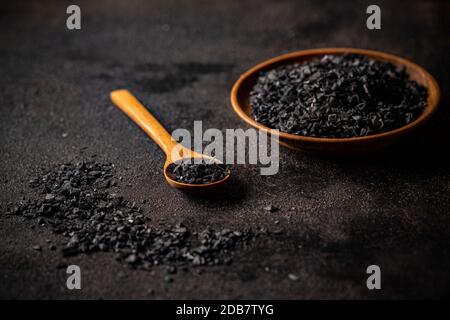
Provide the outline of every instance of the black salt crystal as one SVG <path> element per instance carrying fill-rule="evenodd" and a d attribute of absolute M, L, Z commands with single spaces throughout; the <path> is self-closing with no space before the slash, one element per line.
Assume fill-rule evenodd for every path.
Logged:
<path fill-rule="evenodd" d="M 272 205 L 269 205 L 265 207 L 264 206 L 264 210 L 268 211 L 273 213 L 274 212 L 278 211 L 279 209 L 276 207 Z"/>

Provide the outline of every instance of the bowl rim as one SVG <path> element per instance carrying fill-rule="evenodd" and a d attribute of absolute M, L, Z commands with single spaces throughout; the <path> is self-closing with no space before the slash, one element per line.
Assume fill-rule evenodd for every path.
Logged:
<path fill-rule="evenodd" d="M 285 54 L 263 61 L 250 69 L 240 76 L 233 86 L 230 95 L 231 103 L 232 107 L 239 117 L 251 126 L 263 131 L 271 135 L 276 135 L 286 140 L 291 140 L 315 143 L 325 143 L 330 144 L 341 143 L 362 142 L 402 135 L 424 124 L 433 114 L 436 110 L 440 100 L 440 89 L 434 77 L 422 67 L 411 61 L 401 57 L 392 54 L 374 50 L 345 47 L 332 47 L 328 48 L 320 48 L 297 51 Z M 284 61 L 300 57 L 317 56 L 336 53 L 340 54 L 347 53 L 353 53 L 368 56 L 376 60 L 382 60 L 391 62 L 397 65 L 402 65 L 423 75 L 426 80 L 429 95 L 423 112 L 418 118 L 404 126 L 389 131 L 365 136 L 341 138 L 329 138 L 313 137 L 287 133 L 267 127 L 255 120 L 245 112 L 239 101 L 240 92 L 245 81 L 255 74 L 260 72 L 264 69 L 270 69 L 270 66 Z M 433 94 L 433 103 L 429 104 Z"/>

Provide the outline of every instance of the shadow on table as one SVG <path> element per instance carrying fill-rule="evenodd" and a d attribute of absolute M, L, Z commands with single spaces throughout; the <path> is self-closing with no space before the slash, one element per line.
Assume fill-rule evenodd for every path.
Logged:
<path fill-rule="evenodd" d="M 246 184 L 236 171 L 232 169 L 232 175 L 227 183 L 217 188 L 204 193 L 197 194 L 193 193 L 185 193 L 185 196 L 192 202 L 207 206 L 215 206 L 213 207 L 222 206 L 235 206 L 241 204 L 244 200 L 246 198 L 248 186 Z"/>

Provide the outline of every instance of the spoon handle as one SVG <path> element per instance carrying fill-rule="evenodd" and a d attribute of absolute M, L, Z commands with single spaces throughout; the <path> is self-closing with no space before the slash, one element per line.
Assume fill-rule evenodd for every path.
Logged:
<path fill-rule="evenodd" d="M 167 155 L 169 155 L 174 147 L 178 144 L 154 116 L 127 90 L 123 89 L 119 90 L 111 91 L 110 97 L 113 103 L 125 113 L 158 144 Z"/>

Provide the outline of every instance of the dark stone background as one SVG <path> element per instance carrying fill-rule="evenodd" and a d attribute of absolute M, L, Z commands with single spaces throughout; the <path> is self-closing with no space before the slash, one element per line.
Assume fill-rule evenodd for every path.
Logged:
<path fill-rule="evenodd" d="M 75 1 L 82 7 L 82 30 L 70 32 L 65 27 L 67 1 L 20 1 L 1 8 L 0 29 L 0 155 L 0 194 L 1 212 L 5 211 L 8 202 L 31 196 L 27 181 L 38 168 L 96 155 L 117 165 L 117 174 L 123 176 L 122 193 L 132 201 L 150 200 L 142 206 L 154 224 L 183 222 L 195 231 L 209 225 L 214 228 L 282 228 L 283 234 L 259 240 L 247 248 L 236 252 L 232 266 L 206 268 L 203 274 L 178 272 L 171 284 L 164 282 L 164 270 L 155 267 L 154 272 L 134 271 L 115 261 L 112 254 L 96 254 L 71 258 L 62 261 L 81 265 L 83 290 L 72 292 L 65 288 L 66 271 L 55 267 L 62 259 L 59 253 L 47 249 L 46 238 L 60 243 L 61 239 L 30 221 L 0 215 L 0 298 L 430 298 L 450 296 L 450 187 L 448 99 L 444 96 L 440 111 L 427 128 L 381 154 L 365 158 L 341 159 L 314 157 L 282 149 L 280 174 L 262 177 L 257 166 L 240 166 L 235 169 L 233 182 L 221 194 L 209 198 L 188 196 L 169 187 L 162 176 L 163 154 L 137 127 L 110 103 L 108 95 L 112 89 L 126 87 L 134 92 L 170 130 L 180 127 L 192 129 L 194 120 L 202 120 L 207 127 L 228 128 L 247 127 L 232 111 L 229 100 L 231 86 L 246 69 L 268 58 L 290 51 L 331 46 L 351 46 L 382 50 L 409 58 L 428 69 L 438 80 L 444 95 L 449 84 L 449 1 L 375 1 L 382 7 L 382 31 L 368 31 L 365 26 L 367 1 Z M 382 291 L 367 291 L 365 268 L 371 264 L 379 264 L 382 270 Z M 270 214 L 262 208 L 272 203 L 282 210 Z M 288 280 L 288 273 L 298 274 L 299 281 Z M 43 247 L 42 253 L 31 249 L 36 243 Z M 147 288 L 154 288 L 155 294 L 148 295 Z"/>

